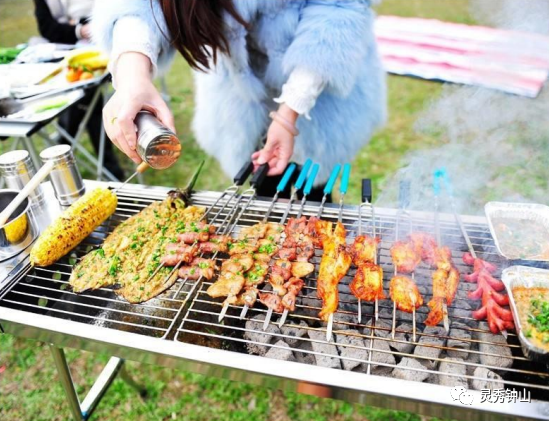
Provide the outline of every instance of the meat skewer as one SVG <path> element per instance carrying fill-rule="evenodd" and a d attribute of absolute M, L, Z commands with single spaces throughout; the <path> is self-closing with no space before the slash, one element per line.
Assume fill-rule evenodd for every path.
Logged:
<path fill-rule="evenodd" d="M 438 278 L 438 287 L 443 280 L 440 276 L 441 272 L 446 268 L 438 267 L 439 277 L 435 278 L 436 271 L 433 275 L 433 302 L 428 306 L 432 309 L 442 300 L 442 312 L 444 329 L 446 333 L 449 333 L 448 304 L 449 306 L 451 304 L 446 297 L 443 291 L 438 291 L 440 288 L 435 289 L 435 282 Z M 436 241 L 439 248 L 441 245 L 441 237 L 439 219 L 439 207 L 440 185 L 441 174 L 439 171 L 435 171 L 434 175 L 433 186 L 434 199 L 435 203 L 434 214 L 434 220 L 436 237 Z M 446 280 L 450 278 L 450 268 L 445 276 Z M 431 325 L 435 324 L 435 320 L 431 321 L 428 316 L 428 320 Z M 439 295 L 435 295 L 435 291 L 439 293 Z M 458 282 L 459 280 L 459 271 L 458 273 Z M 442 292 L 442 298 L 440 295 Z"/>
<path fill-rule="evenodd" d="M 490 263 L 478 258 L 466 229 L 457 211 L 451 182 L 448 174 L 445 168 L 440 168 L 439 171 L 449 198 L 450 204 L 456 221 L 459 227 L 463 237 L 467 245 L 469 254 L 464 254 L 463 259 L 466 264 L 473 264 L 475 273 L 480 274 L 481 269 L 485 269 L 491 277 L 491 274 L 497 270 L 496 266 Z M 507 328 L 513 328 L 512 319 L 510 320 L 503 320 L 503 323 L 494 323 L 497 325 L 498 329 L 505 339 L 508 337 Z M 467 281 L 473 281 L 474 277 L 474 273 L 472 275 L 463 277 Z M 484 314 L 474 313 L 473 316 L 477 315 L 479 318 Z M 505 318 L 509 319 L 509 313 L 504 313 Z M 480 310 L 481 310 L 485 307 L 484 303 Z M 494 279 L 495 281 L 500 282 L 500 281 Z"/>
<path fill-rule="evenodd" d="M 253 165 L 251 162 L 247 162 L 234 178 L 234 185 L 227 188 L 205 212 L 200 222 L 206 221 L 206 219 L 209 214 L 217 205 L 224 196 L 228 194 L 230 195 L 225 203 L 213 217 L 213 220 L 217 219 L 230 202 L 236 195 L 241 187 L 250 175 L 253 169 Z M 227 213 L 218 230 L 220 230 L 234 215 L 242 196 L 236 202 L 232 211 Z M 185 191 L 191 192 L 202 166 L 200 166 L 191 179 L 186 187 Z M 165 282 L 167 282 L 182 264 L 183 259 L 175 264 L 173 268 L 165 278 Z M 161 269 L 167 265 L 163 261 L 155 270 L 148 280 L 155 278 L 154 277 Z M 174 296 L 177 296 L 185 284 L 188 279 L 184 279 Z M 221 234 L 224 234 L 228 231 L 225 228 Z M 194 245 L 199 244 L 195 240 Z M 214 258 L 217 253 L 215 253 Z"/>
<path fill-rule="evenodd" d="M 337 180 L 341 168 L 341 164 L 337 164 L 333 169 L 326 185 L 323 192 L 324 194 L 319 207 L 316 218 L 312 217 L 310 218 L 308 223 L 308 227 L 311 227 L 308 234 L 313 236 L 318 241 L 318 236 L 316 232 L 316 219 L 319 219 L 321 217 L 324 207 L 326 201 L 328 196 L 332 192 L 334 185 Z M 283 326 L 286 320 L 290 310 L 289 308 L 285 308 L 281 317 L 279 321 L 279 327 Z M 314 265 L 310 272 L 311 274 L 314 270 Z"/>
<path fill-rule="evenodd" d="M 412 312 L 412 331 L 413 341 L 416 342 L 416 309 L 420 307 L 423 303 L 423 299 L 417 290 L 417 287 L 414 281 L 415 273 L 415 269 L 421 260 L 421 255 L 414 246 L 411 239 L 407 242 L 398 241 L 400 221 L 401 214 L 406 214 L 409 219 L 409 232 L 412 233 L 413 229 L 413 224 L 411 215 L 406 210 L 409 199 L 409 183 L 405 182 L 401 182 L 400 186 L 399 199 L 401 206 L 396 216 L 395 229 L 395 243 L 391 249 L 391 254 L 394 265 L 394 276 L 391 280 L 390 285 L 390 296 L 393 301 L 392 326 L 391 338 L 395 339 L 396 321 L 396 315 L 397 307 L 403 311 Z M 404 276 L 399 276 L 399 272 L 411 273 L 411 278 Z"/>
<path fill-rule="evenodd" d="M 323 291 L 321 283 L 322 263 L 325 257 L 323 255 L 319 270 L 317 294 L 323 299 L 323 309 L 319 315 L 322 319 L 327 313 L 328 315 L 326 335 L 326 339 L 329 343 L 332 337 L 333 323 L 333 313 L 337 310 L 338 302 L 338 291 L 337 286 L 339 282 L 346 274 L 351 264 L 351 257 L 347 250 L 345 242 L 345 237 L 346 233 L 342 221 L 344 197 L 347 192 L 351 168 L 351 164 L 344 164 L 342 177 L 340 185 L 340 196 L 338 216 L 338 220 L 333 235 L 330 236 L 333 242 L 326 247 L 325 242 L 325 235 L 320 235 L 325 255 L 328 249 L 328 259 L 333 260 L 333 272 L 330 274 L 332 277 L 326 286 L 332 287 L 327 290 Z M 324 293 L 328 292 L 332 289 L 335 284 L 335 293 L 331 300 L 325 300 Z M 337 246 L 337 249 L 330 250 L 332 246 Z M 335 303 L 329 301 L 333 301 L 335 297 Z M 324 261 L 328 264 L 329 260 Z"/>
<path fill-rule="evenodd" d="M 295 221 L 299 220 L 303 212 L 307 197 L 310 193 L 319 170 L 319 164 L 314 164 L 311 169 L 310 174 L 307 174 L 309 168 L 303 168 L 296 184 L 296 190 L 303 185 L 306 177 L 307 179 L 303 192 L 303 196 L 297 216 L 294 220 Z M 272 317 L 272 313 L 276 309 L 268 305 L 268 309 L 263 326 L 263 330 L 266 330 Z M 291 206 L 290 202 L 280 222 L 284 223 Z M 284 323 L 288 313 L 281 315 Z M 312 244 L 308 246 L 314 255 L 314 249 Z M 286 230 L 284 231 L 288 232 L 290 231 Z"/>
<path fill-rule="evenodd" d="M 369 301 L 374 301 L 374 316 L 376 321 L 379 319 L 378 298 L 384 299 L 383 288 L 383 272 L 381 267 L 377 265 L 378 254 L 377 245 L 380 239 L 376 239 L 376 230 L 374 208 L 370 202 L 371 198 L 371 181 L 363 178 L 362 185 L 362 196 L 363 202 L 359 208 L 359 219 L 358 236 L 355 240 L 362 235 L 362 214 L 364 206 L 371 208 L 372 222 L 372 233 L 375 244 L 372 245 L 374 252 L 370 254 L 370 261 L 375 267 L 368 266 L 365 274 L 361 267 L 357 267 L 357 273 L 350 286 L 351 292 L 358 298 L 357 311 L 357 319 L 360 324 L 362 320 L 361 296 L 364 292 L 359 290 L 359 284 L 366 284 L 367 277 L 372 275 L 377 276 L 378 280 L 372 283 L 378 287 L 373 289 L 377 291 L 365 299 Z M 381 287 L 381 294 L 378 292 Z M 355 265 L 359 266 L 355 260 Z M 355 284 L 355 278 L 357 281 Z"/>

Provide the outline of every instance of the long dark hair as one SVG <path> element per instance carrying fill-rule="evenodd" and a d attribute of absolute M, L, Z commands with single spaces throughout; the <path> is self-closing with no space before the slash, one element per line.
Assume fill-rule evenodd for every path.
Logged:
<path fill-rule="evenodd" d="M 242 25 L 248 25 L 238 13 L 232 0 L 159 0 L 170 34 L 172 45 L 180 52 L 192 68 L 203 71 L 209 69 L 210 58 L 216 62 L 218 52 L 230 54 L 228 42 L 224 32 L 225 26 L 223 16 L 226 12 Z"/>

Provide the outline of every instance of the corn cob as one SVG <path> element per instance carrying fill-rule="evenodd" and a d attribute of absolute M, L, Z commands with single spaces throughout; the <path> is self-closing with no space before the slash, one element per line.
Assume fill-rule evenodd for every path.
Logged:
<path fill-rule="evenodd" d="M 35 266 L 49 266 L 64 256 L 90 234 L 115 211 L 117 204 L 117 197 L 112 191 L 104 188 L 96 188 L 83 196 L 66 210 L 42 233 L 33 247 L 30 254 L 30 263 Z"/>

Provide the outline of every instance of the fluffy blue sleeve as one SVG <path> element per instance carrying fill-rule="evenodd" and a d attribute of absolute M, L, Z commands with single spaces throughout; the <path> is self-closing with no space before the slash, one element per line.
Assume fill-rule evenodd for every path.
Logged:
<path fill-rule="evenodd" d="M 170 45 L 169 36 L 169 32 L 161 9 L 157 0 L 96 0 L 92 16 L 92 32 L 94 42 L 100 47 L 106 51 L 112 51 L 113 33 L 113 29 L 117 20 L 126 16 L 133 16 L 137 17 L 149 26 L 151 37 L 149 41 L 159 51 L 158 64 L 159 68 L 166 67 L 173 56 L 174 50 Z"/>
<path fill-rule="evenodd" d="M 345 96 L 349 94 L 354 85 L 361 68 L 369 53 L 375 54 L 373 28 L 373 13 L 370 8 L 368 0 L 308 0 L 301 11 L 301 16 L 295 37 L 284 56 L 283 65 L 284 72 L 288 75 L 297 67 L 305 68 L 320 75 L 327 84 L 325 89 L 330 92 L 339 96 Z"/>

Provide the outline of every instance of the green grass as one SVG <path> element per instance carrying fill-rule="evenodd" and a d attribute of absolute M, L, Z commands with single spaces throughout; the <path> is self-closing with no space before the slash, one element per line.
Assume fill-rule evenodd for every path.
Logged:
<path fill-rule="evenodd" d="M 150 397 L 143 402 L 134 391 L 122 381 L 117 379 L 97 409 L 93 419 L 164 420 L 174 419 L 201 420 L 213 419 L 246 420 L 379 420 L 411 421 L 423 419 L 419 415 L 374 408 L 291 393 L 284 393 L 262 388 L 128 361 L 129 370 L 149 391 Z M 418 134 L 413 129 L 414 122 L 426 105 L 441 93 L 441 85 L 408 78 L 389 77 L 389 122 L 358 155 L 353 163 L 353 176 L 347 201 L 359 203 L 359 180 L 364 177 L 372 178 L 376 193 L 389 176 L 401 166 L 402 160 L 408 152 L 435 145 L 441 142 L 435 134 Z M 69 414 L 47 344 L 20 339 L 10 335 L 0 335 L 0 420 L 67 420 Z M 184 153 L 177 165 L 164 172 L 148 172 L 145 177 L 147 183 L 170 186 L 183 185 L 201 159 L 207 159 L 206 169 L 201 176 L 198 187 L 217 190 L 227 186 L 230 182 L 221 172 L 217 163 L 198 148 L 189 127 L 193 111 L 193 91 L 190 71 L 181 58 L 177 58 L 167 78 L 167 82 L 178 133 L 183 142 Z M 378 7 L 379 13 L 434 18 L 467 23 L 471 22 L 466 0 L 387 0 Z M 31 0 L 0 0 L 0 46 L 8 46 L 23 42 L 36 33 Z M 109 357 L 68 349 L 67 355 L 79 393 L 82 398 Z M 10 142 L 0 142 L 0 153 L 9 146 Z M 133 167 L 126 158 L 123 163 L 128 172 Z"/>

